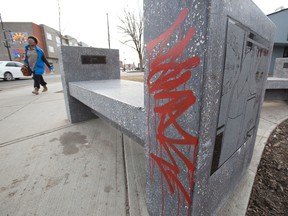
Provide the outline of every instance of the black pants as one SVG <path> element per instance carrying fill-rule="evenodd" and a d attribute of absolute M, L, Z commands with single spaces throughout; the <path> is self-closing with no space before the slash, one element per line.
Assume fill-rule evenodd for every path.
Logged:
<path fill-rule="evenodd" d="M 34 84 L 34 88 L 36 88 L 40 89 L 40 85 L 43 86 L 45 86 L 47 84 L 44 80 L 42 75 L 40 75 L 33 73 Z"/>

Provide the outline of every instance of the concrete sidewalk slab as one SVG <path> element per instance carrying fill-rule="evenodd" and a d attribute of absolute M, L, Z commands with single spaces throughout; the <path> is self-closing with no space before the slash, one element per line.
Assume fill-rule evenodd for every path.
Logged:
<path fill-rule="evenodd" d="M 74 125 L 68 128 L 0 148 L 0 165 L 1 180 L 0 187 L 0 197 L 1 215 L 49 215 L 53 216 L 72 215 L 126 215 L 126 196 L 125 187 L 122 142 L 122 135 L 115 129 L 106 124 L 99 119 L 81 124 Z"/>
<path fill-rule="evenodd" d="M 1 138 L 0 145 L 9 142 L 35 134 L 44 132 L 55 128 L 64 127 L 70 125 L 67 119 L 66 114 L 65 106 L 62 93 L 56 93 L 62 90 L 62 85 L 58 83 L 49 86 L 49 91 L 38 95 L 33 95 L 31 92 L 31 88 L 27 87 L 23 87 L 23 88 L 0 93 L 0 108 L 1 112 L 0 125 L 0 136 Z"/>

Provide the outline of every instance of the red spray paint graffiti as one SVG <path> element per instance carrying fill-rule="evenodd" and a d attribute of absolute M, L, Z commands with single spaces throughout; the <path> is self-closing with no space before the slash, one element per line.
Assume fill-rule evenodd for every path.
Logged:
<path fill-rule="evenodd" d="M 192 75 L 191 69 L 197 67 L 200 63 L 200 58 L 196 56 L 191 57 L 183 61 L 182 54 L 187 47 L 192 38 L 195 33 L 194 27 L 190 27 L 184 37 L 181 36 L 181 25 L 185 20 L 188 13 L 188 9 L 183 9 L 176 21 L 170 28 L 157 38 L 148 43 L 147 47 L 149 62 L 149 73 L 147 81 L 149 96 L 149 104 L 152 97 L 154 100 L 153 108 L 149 107 L 149 115 L 148 130 L 150 135 L 150 120 L 151 112 L 154 112 L 153 118 L 156 136 L 156 143 L 153 147 L 154 151 L 151 150 L 152 146 L 151 140 L 148 141 L 149 149 L 151 182 L 154 180 L 154 173 L 155 165 L 157 165 L 161 171 L 162 193 L 162 216 L 164 213 L 164 199 L 165 193 L 163 183 L 164 178 L 172 195 L 177 191 L 178 205 L 178 213 L 179 215 L 180 203 L 184 204 L 184 200 L 190 207 L 194 181 L 194 173 L 196 157 L 196 150 L 198 142 L 198 138 L 185 131 L 177 121 L 196 101 L 195 97 L 192 90 L 186 89 L 186 83 L 191 79 Z M 172 36 L 178 34 L 179 41 L 173 47 L 169 49 L 169 42 Z M 178 133 L 177 138 L 172 138 L 167 135 L 167 131 L 172 128 Z M 186 148 L 186 152 L 193 149 L 193 154 L 188 157 L 177 147 Z M 184 174 L 181 172 L 188 172 L 187 182 L 182 182 L 179 176 Z M 180 169 L 178 164 L 179 160 L 185 165 L 185 169 Z M 181 193 L 183 198 L 181 203 Z"/>

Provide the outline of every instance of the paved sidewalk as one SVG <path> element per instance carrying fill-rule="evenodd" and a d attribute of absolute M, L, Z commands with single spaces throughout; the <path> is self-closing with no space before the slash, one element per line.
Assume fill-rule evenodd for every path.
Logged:
<path fill-rule="evenodd" d="M 247 172 L 246 173 L 232 195 L 229 197 L 228 201 L 224 207 L 219 211 L 218 216 L 245 216 L 250 196 L 254 181 L 264 148 L 269 137 L 272 132 L 276 127 L 278 125 L 285 120 L 288 119 L 288 101 L 266 101 L 263 105 L 261 113 L 260 121 L 254 150 L 251 162 Z"/>
<path fill-rule="evenodd" d="M 145 171 L 144 167 L 145 163 L 144 149 L 112 127 L 99 119 L 71 125 L 67 119 L 61 83 L 48 84 L 49 91 L 36 96 L 31 93 L 32 90 L 30 86 L 0 91 L 0 216 L 45 215 L 53 216 L 94 215 L 133 215 L 148 215 L 145 205 L 144 193 L 145 179 Z M 130 172 L 126 173 L 126 162 Z"/>
<path fill-rule="evenodd" d="M 31 87 L 23 87 L 16 89 L 0 91 L 0 216 L 45 215 L 51 216 L 98 215 L 121 215 L 144 216 L 148 215 L 145 203 L 145 152 L 143 148 L 100 119 L 93 120 L 71 125 L 67 119 L 61 83 L 54 83 L 49 85 L 49 91 L 36 96 L 31 94 Z M 266 141 L 270 133 L 280 122 L 288 117 L 288 103 L 278 101 L 276 102 L 265 102 L 261 115 L 261 119 L 257 139 L 256 147 L 250 168 L 240 184 L 224 208 L 220 211 L 219 215 L 245 215 L 246 209 L 258 164 Z"/>

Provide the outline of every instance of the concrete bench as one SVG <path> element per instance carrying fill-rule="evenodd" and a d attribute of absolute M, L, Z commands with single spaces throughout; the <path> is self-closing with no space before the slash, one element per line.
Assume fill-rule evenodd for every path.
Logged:
<path fill-rule="evenodd" d="M 94 114 L 110 122 L 114 126 L 125 134 L 133 139 L 137 142 L 144 145 L 145 134 L 144 132 L 147 127 L 147 121 L 144 114 L 144 88 L 143 83 L 116 79 L 111 80 L 86 81 L 78 82 L 69 82 L 69 94 L 90 108 Z"/>
<path fill-rule="evenodd" d="M 265 98 L 263 99 L 268 100 L 288 100 L 288 78 L 269 77 L 268 78 L 266 82 Z"/>
<path fill-rule="evenodd" d="M 105 49 L 81 47 L 62 47 L 61 51 L 62 53 L 61 66 L 63 71 L 62 76 L 63 89 L 65 97 L 66 108 L 69 120 L 73 123 L 95 118 L 97 116 L 106 120 L 125 134 L 137 142 L 144 145 L 147 123 L 144 112 L 144 87 L 143 83 L 131 81 L 121 80 L 120 77 L 119 51 L 112 49 Z"/>
<path fill-rule="evenodd" d="M 251 0 L 211 1 L 213 0 L 180 1 L 176 3 L 172 0 L 144 0 L 144 8 L 145 77 L 144 87 L 140 84 L 120 80 L 119 50 L 76 47 L 62 47 L 62 78 L 68 117 L 71 122 L 83 121 L 98 116 L 107 120 L 118 127 L 123 133 L 145 144 L 146 168 L 146 198 L 149 215 L 216 215 L 247 170 L 251 159 L 256 138 L 259 120 L 259 113 L 264 95 L 265 83 L 273 45 L 275 26 L 255 5 Z"/>

